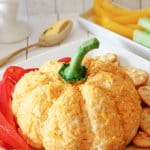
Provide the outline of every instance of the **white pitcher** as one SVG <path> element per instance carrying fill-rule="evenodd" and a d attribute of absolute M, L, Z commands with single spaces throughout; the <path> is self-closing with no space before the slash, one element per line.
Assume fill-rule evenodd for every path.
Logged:
<path fill-rule="evenodd" d="M 0 0 L 0 43 L 7 43 L 16 42 L 24 39 L 29 36 L 30 32 L 30 30 L 28 26 L 25 22 L 22 21 L 17 19 L 17 14 L 19 2 L 19 0 Z"/>

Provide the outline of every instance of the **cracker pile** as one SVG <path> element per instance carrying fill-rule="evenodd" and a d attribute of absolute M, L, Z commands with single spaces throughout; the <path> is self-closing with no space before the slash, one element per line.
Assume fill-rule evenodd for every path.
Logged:
<path fill-rule="evenodd" d="M 139 94 L 141 100 L 142 112 L 141 120 L 139 130 L 137 134 L 132 141 L 132 143 L 125 149 L 128 150 L 150 150 L 150 85 L 148 85 L 149 75 L 147 72 L 141 69 L 130 67 L 124 67 L 120 66 L 123 71 L 126 72 L 133 81 L 134 84 Z M 120 64 L 116 54 L 111 53 L 107 53 L 103 55 L 101 55 L 96 57 L 96 59 L 101 61 L 113 63 L 118 66 Z"/>

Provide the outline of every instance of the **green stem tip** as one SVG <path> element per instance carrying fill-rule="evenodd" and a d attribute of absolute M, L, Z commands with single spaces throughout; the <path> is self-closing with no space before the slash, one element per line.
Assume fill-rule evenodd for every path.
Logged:
<path fill-rule="evenodd" d="M 76 82 L 82 80 L 84 80 L 86 76 L 87 69 L 86 67 L 81 65 L 83 59 L 86 54 L 90 51 L 94 49 L 99 47 L 99 41 L 95 38 L 92 39 L 86 42 L 82 45 L 80 46 L 78 51 L 76 52 L 71 61 L 70 64 L 63 64 L 60 70 L 59 71 L 59 75 L 67 82 Z"/>

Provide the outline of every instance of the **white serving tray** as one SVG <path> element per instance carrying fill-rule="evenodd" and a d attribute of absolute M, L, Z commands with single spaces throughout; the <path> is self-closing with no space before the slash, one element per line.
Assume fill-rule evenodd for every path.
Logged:
<path fill-rule="evenodd" d="M 130 66 L 138 68 L 140 68 L 146 71 L 150 74 L 150 62 L 130 52 L 118 47 L 118 48 L 115 47 L 106 41 L 100 41 L 100 48 L 95 50 L 91 51 L 88 55 L 94 56 L 110 52 L 117 54 L 118 58 L 120 62 L 120 65 L 125 66 Z M 43 63 L 49 60 L 54 60 L 63 57 L 68 56 L 72 56 L 81 44 L 87 40 L 86 38 L 85 40 L 81 40 L 55 48 L 47 52 L 31 58 L 16 65 L 18 65 L 26 68 L 37 67 L 41 66 Z M 1 77 L 4 71 L 4 70 L 0 72 L 0 77 Z"/>
<path fill-rule="evenodd" d="M 120 35 L 105 28 L 99 25 L 97 25 L 91 21 L 91 18 L 93 14 L 92 9 L 89 9 L 89 10 L 83 13 L 79 16 L 79 23 L 84 27 L 90 32 L 94 34 L 100 38 L 101 40 L 105 40 L 112 44 L 116 47 L 118 47 L 118 46 L 130 51 L 131 51 L 136 54 L 143 57 L 144 58 L 150 61 L 150 48 L 147 48 L 127 38 Z"/>

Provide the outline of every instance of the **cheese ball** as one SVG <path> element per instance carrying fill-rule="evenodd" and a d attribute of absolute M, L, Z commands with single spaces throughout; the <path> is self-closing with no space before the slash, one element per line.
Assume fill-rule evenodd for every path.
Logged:
<path fill-rule="evenodd" d="M 18 124 L 20 133 L 31 146 L 37 149 L 54 150 L 56 149 L 61 150 L 99 150 L 97 149 L 106 150 L 123 150 L 131 141 L 136 134 L 140 123 L 141 111 L 139 96 L 132 81 L 127 74 L 123 72 L 120 68 L 112 63 L 105 63 L 93 58 L 84 58 L 83 64 L 88 68 L 87 72 L 86 79 L 76 83 L 70 83 L 66 82 L 59 76 L 58 72 L 62 64 L 61 62 L 51 61 L 46 62 L 39 70 L 25 74 L 16 85 L 13 96 L 12 109 Z"/>

